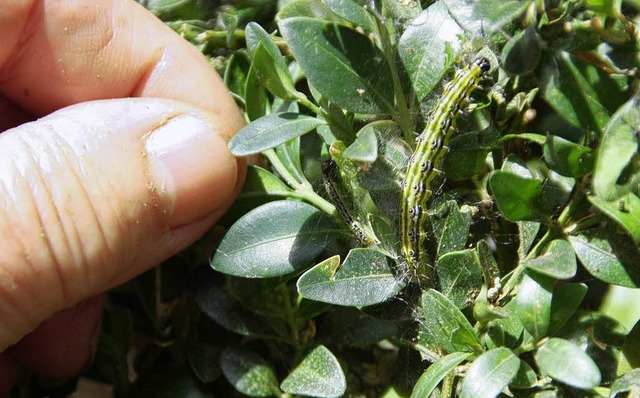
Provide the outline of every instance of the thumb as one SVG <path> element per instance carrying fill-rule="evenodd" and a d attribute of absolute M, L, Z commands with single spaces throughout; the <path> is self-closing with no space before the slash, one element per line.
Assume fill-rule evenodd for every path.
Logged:
<path fill-rule="evenodd" d="M 231 203 L 241 184 L 236 160 L 227 149 L 227 140 L 234 132 L 220 117 L 181 103 L 165 100 L 140 98 L 88 102 L 68 107 L 36 121 L 5 132 L 0 137 L 0 286 L 0 351 L 18 340 L 54 313 L 129 279 L 176 253 L 197 239 L 218 219 Z"/>

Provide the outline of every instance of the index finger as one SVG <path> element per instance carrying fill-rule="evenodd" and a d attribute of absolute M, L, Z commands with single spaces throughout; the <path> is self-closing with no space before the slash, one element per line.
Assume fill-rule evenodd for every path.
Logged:
<path fill-rule="evenodd" d="M 234 102 L 221 80 L 198 51 L 136 2 L 116 0 L 87 0 L 43 1 L 7 0 L 0 15 L 0 93 L 36 117 L 75 103 L 98 99 L 132 97 L 156 97 L 173 99 L 189 103 L 225 116 L 234 131 L 242 126 L 243 120 Z"/>

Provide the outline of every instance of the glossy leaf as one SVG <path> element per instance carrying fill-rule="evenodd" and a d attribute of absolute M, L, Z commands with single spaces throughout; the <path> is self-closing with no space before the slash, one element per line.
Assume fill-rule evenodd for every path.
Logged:
<path fill-rule="evenodd" d="M 587 287 L 585 284 L 575 283 L 568 283 L 555 287 L 551 305 L 551 315 L 547 335 L 552 336 L 561 329 L 564 324 L 573 316 L 587 293 Z"/>
<path fill-rule="evenodd" d="M 285 392 L 291 394 L 296 394 L 315 397 L 342 397 L 346 390 L 346 379 L 338 361 L 334 355 L 325 347 L 321 345 L 312 350 L 302 361 L 283 381 L 280 388 Z"/>
<path fill-rule="evenodd" d="M 638 96 L 634 96 L 616 111 L 604 129 L 598 150 L 593 179 L 593 188 L 596 195 L 606 201 L 612 201 L 619 198 L 632 191 L 634 186 L 640 178 L 640 166 L 634 164 L 632 159 L 637 158 L 638 148 L 640 144 L 638 133 L 640 122 L 640 109 L 638 102 Z M 636 194 L 640 194 L 636 185 Z"/>
<path fill-rule="evenodd" d="M 502 347 L 491 350 L 485 353 L 476 359 L 469 368 L 462 382 L 460 394 L 460 397 L 496 397 L 507 386 L 516 375 L 520 366 L 520 360 L 510 349 Z"/>
<path fill-rule="evenodd" d="M 274 147 L 311 131 L 325 122 L 323 120 L 297 113 L 277 113 L 264 116 L 256 120 L 239 131 L 229 142 L 229 148 L 234 155 L 239 156 L 245 156 L 261 152 Z"/>
<path fill-rule="evenodd" d="M 460 49 L 460 37 L 464 32 L 451 16 L 443 2 L 436 2 L 421 13 L 408 24 L 398 43 L 398 54 L 410 79 L 418 100 L 422 100 L 431 92 L 447 71 L 453 64 Z M 430 43 L 426 47 L 425 43 Z"/>
<path fill-rule="evenodd" d="M 301 67 L 305 72 L 310 83 L 324 96 L 349 111 L 361 113 L 390 113 L 394 105 L 391 72 L 383 54 L 365 35 L 343 25 L 304 17 L 292 17 L 279 22 L 279 26 L 282 34 Z"/>
<path fill-rule="evenodd" d="M 435 352 L 442 351 L 446 353 L 450 353 L 460 351 L 468 352 L 481 351 L 481 345 L 475 332 L 467 319 L 454 304 L 441 293 L 431 289 L 422 292 L 422 307 L 423 317 L 420 327 L 420 334 L 418 342 L 425 345 Z"/>
<path fill-rule="evenodd" d="M 251 278 L 260 277 L 272 277 L 286 275 L 308 266 L 323 249 L 336 237 L 344 234 L 345 230 L 337 226 L 332 217 L 305 203 L 294 201 L 274 201 L 261 206 L 248 213 L 240 219 L 230 228 L 217 249 L 211 261 L 211 265 L 215 270 L 232 275 Z"/>
<path fill-rule="evenodd" d="M 508 386 L 521 389 L 529 389 L 535 387 L 538 381 L 538 377 L 536 371 L 528 363 L 524 361 L 520 361 L 520 366 L 516 375 L 512 380 Z"/>
<path fill-rule="evenodd" d="M 455 181 L 467 179 L 481 172 L 484 167 L 486 167 L 487 155 L 493 150 L 500 148 L 502 146 L 500 134 L 491 126 L 483 130 L 470 132 L 452 136 L 449 146 L 450 150 L 444 162 L 444 170 L 447 179 Z"/>
<path fill-rule="evenodd" d="M 429 397 L 431 394 L 446 375 L 452 371 L 461 363 L 472 355 L 471 353 L 458 352 L 454 352 L 440 359 L 428 367 L 426 371 L 421 376 L 416 383 L 411 394 L 411 398 L 418 398 Z"/>
<path fill-rule="evenodd" d="M 372 18 L 367 11 L 366 6 L 366 1 L 346 0 L 325 0 L 324 3 L 329 9 L 341 17 L 355 25 L 362 28 L 367 31 L 371 32 L 375 30 L 375 26 L 372 22 Z"/>
<path fill-rule="evenodd" d="M 597 196 L 588 196 L 589 201 L 605 214 L 617 223 L 628 232 L 631 237 L 638 243 L 640 243 L 640 198 L 635 193 L 630 192 L 614 201 L 606 201 Z"/>
<path fill-rule="evenodd" d="M 480 0 L 475 3 L 473 16 L 477 20 L 482 21 L 482 27 L 484 32 L 492 32 L 497 30 L 520 16 L 527 8 L 532 1 L 528 0 L 523 1 L 519 0 Z M 528 53 L 527 56 L 531 56 L 534 54 Z"/>
<path fill-rule="evenodd" d="M 277 62 L 273 55 L 269 53 L 263 43 L 258 43 L 253 55 L 253 66 L 261 83 L 274 95 L 280 98 L 288 100 L 295 100 L 299 95 L 296 90 L 291 76 L 284 62 Z"/>
<path fill-rule="evenodd" d="M 610 392 L 610 397 L 614 397 L 618 394 L 628 392 L 631 394 L 635 394 L 637 395 L 640 390 L 640 369 L 633 369 L 623 375 L 615 381 L 611 387 Z"/>
<path fill-rule="evenodd" d="M 244 94 L 246 114 L 250 121 L 254 121 L 262 117 L 267 113 L 268 103 L 267 92 L 261 83 L 258 75 L 257 68 L 252 64 L 249 70 L 247 77 Z"/>
<path fill-rule="evenodd" d="M 461 210 L 455 201 L 451 200 L 438 207 L 435 212 L 430 212 L 429 216 L 432 226 L 434 235 L 437 237 L 437 255 L 441 256 L 447 253 L 464 249 L 466 245 L 469 233 L 469 229 L 471 224 L 471 212 L 469 208 L 465 208 L 466 211 Z"/>
<path fill-rule="evenodd" d="M 341 266 L 339 256 L 332 257 L 318 264 L 303 274 L 298 280 L 297 285 L 299 293 L 306 298 L 339 305 L 352 306 L 364 306 L 376 304 L 384 301 L 397 294 L 403 286 L 396 277 L 390 268 L 388 258 L 383 254 L 374 250 L 361 248 L 351 250 Z"/>
<path fill-rule="evenodd" d="M 243 98 L 244 100 L 245 92 L 245 88 L 251 63 L 246 52 L 238 51 L 231 56 L 228 61 L 224 76 L 224 81 L 227 88 L 233 93 Z"/>
<path fill-rule="evenodd" d="M 636 244 L 628 237 L 607 229 L 591 229 L 583 231 L 578 236 L 570 236 L 569 240 L 582 264 L 594 277 L 605 282 L 626 287 L 640 287 L 640 270 L 637 262 L 640 257 L 640 252 Z"/>
<path fill-rule="evenodd" d="M 463 308 L 469 305 L 475 300 L 475 296 L 484 282 L 484 275 L 475 250 L 470 249 L 466 250 L 447 253 L 438 259 L 436 269 L 440 286 L 441 292 L 459 308 Z"/>
<path fill-rule="evenodd" d="M 577 178 L 585 175 L 593 171 L 595 156 L 591 148 L 576 144 L 557 136 L 548 135 L 544 147 L 544 158 L 548 165 L 555 171 L 564 176 Z"/>
<path fill-rule="evenodd" d="M 376 122 L 374 122 L 367 125 L 360 130 L 356 139 L 344 152 L 342 155 L 352 160 L 373 163 L 377 158 L 378 154 L 378 146 L 376 127 L 382 123 Z M 381 125 L 385 125 L 388 123 L 383 123 Z"/>
<path fill-rule="evenodd" d="M 535 271 L 541 274 L 549 276 L 556 279 L 568 279 L 574 276 L 577 270 L 577 265 L 575 255 L 571 245 L 568 241 L 561 239 L 555 239 L 546 246 L 543 254 L 537 257 L 523 261 L 522 264 Z"/>
<path fill-rule="evenodd" d="M 536 221 L 549 223 L 549 207 L 543 195 L 541 182 L 535 179 L 524 178 L 510 172 L 500 171 L 496 171 L 489 177 L 489 183 L 497 205 L 504 217 L 512 221 Z"/>
<path fill-rule="evenodd" d="M 546 276 L 530 273 L 525 274 L 520 284 L 516 298 L 515 298 L 517 314 L 524 327 L 533 337 L 536 341 L 544 337 L 548 329 L 550 320 L 551 304 L 553 296 L 554 280 Z"/>
<path fill-rule="evenodd" d="M 526 30 L 519 32 L 510 39 L 505 45 L 502 51 L 502 58 L 505 69 L 510 73 L 523 74 L 534 71 L 540 61 L 541 53 L 544 44 L 536 30 L 533 26 L 529 26 Z"/>
<path fill-rule="evenodd" d="M 589 356 L 577 346 L 569 341 L 557 338 L 551 338 L 539 348 L 535 355 L 535 360 L 541 372 L 561 382 L 577 388 L 588 389 L 593 388 L 599 385 L 601 380 L 600 372 L 597 366 Z"/>
<path fill-rule="evenodd" d="M 519 242 L 518 247 L 518 254 L 520 259 L 524 260 L 528 253 L 540 229 L 540 223 L 536 222 L 526 221 L 517 221 L 518 229 Z"/>
<path fill-rule="evenodd" d="M 264 322 L 258 317 L 241 306 L 238 302 L 233 300 L 223 289 L 215 285 L 212 276 L 203 273 L 193 284 L 191 291 L 195 301 L 205 315 L 226 329 L 241 335 L 248 336 L 275 336 L 274 331 Z"/>
<path fill-rule="evenodd" d="M 251 397 L 260 397 L 279 396 L 278 382 L 273 367 L 263 358 L 256 353 L 244 347 L 235 347 L 231 346 L 226 348 L 221 354 L 220 359 L 220 366 L 224 375 L 237 391 Z"/>
<path fill-rule="evenodd" d="M 616 87 L 608 87 L 607 82 L 611 80 L 603 73 L 599 73 L 596 67 L 572 56 L 566 52 L 562 52 L 551 58 L 542 70 L 540 78 L 542 91 L 545 98 L 558 114 L 574 126 L 588 130 L 601 131 L 609 119 L 610 114 L 604 104 L 617 98 L 624 98 Z M 591 85 L 591 80 L 598 83 L 598 89 Z"/>

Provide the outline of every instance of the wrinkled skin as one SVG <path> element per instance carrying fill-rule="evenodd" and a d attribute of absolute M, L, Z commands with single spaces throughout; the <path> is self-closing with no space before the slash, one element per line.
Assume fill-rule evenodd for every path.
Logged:
<path fill-rule="evenodd" d="M 57 0 L 35 1 L 5 0 L 0 10 L 0 132 L 0 290 L 0 393 L 10 389 L 18 368 L 24 366 L 44 375 L 67 378 L 83 369 L 89 361 L 95 346 L 101 311 L 101 293 L 130 279 L 185 248 L 208 230 L 230 205 L 243 183 L 244 161 L 235 159 L 226 149 L 226 142 L 244 123 L 228 91 L 202 55 L 134 1 L 104 0 Z"/>

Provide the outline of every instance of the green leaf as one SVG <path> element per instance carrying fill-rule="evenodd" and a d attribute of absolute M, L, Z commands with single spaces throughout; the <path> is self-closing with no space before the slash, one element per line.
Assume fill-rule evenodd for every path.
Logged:
<path fill-rule="evenodd" d="M 480 0 L 475 3 L 473 16 L 475 20 L 482 21 L 483 32 L 494 32 L 518 17 L 528 8 L 532 0 L 525 1 L 519 0 Z M 527 57 L 533 57 L 536 53 L 527 53 Z"/>
<path fill-rule="evenodd" d="M 334 344 L 367 349 L 383 340 L 397 335 L 400 329 L 399 325 L 394 321 L 378 319 L 372 317 L 353 307 L 332 307 L 334 308 L 323 317 L 323 337 Z"/>
<path fill-rule="evenodd" d="M 435 212 L 430 212 L 429 216 L 433 229 L 433 234 L 438 238 L 437 247 L 437 255 L 441 256 L 447 253 L 464 249 L 466 245 L 469 233 L 469 229 L 471 224 L 471 215 L 468 207 L 464 209 L 468 211 L 461 211 L 455 200 L 450 200 L 437 208 Z"/>
<path fill-rule="evenodd" d="M 323 120 L 297 113 L 290 113 L 286 112 L 267 115 L 258 119 L 241 129 L 229 142 L 229 148 L 235 156 L 245 156 L 261 152 L 274 147 L 311 131 L 325 122 Z"/>
<path fill-rule="evenodd" d="M 422 100 L 431 92 L 447 71 L 454 63 L 460 50 L 460 38 L 463 33 L 461 28 L 448 12 L 443 2 L 436 2 L 421 13 L 408 24 L 398 43 L 398 54 L 410 79 L 418 101 Z M 428 47 L 424 43 L 429 43 Z"/>
<path fill-rule="evenodd" d="M 240 217 L 257 207 L 267 202 L 286 198 L 295 195 L 295 192 L 277 177 L 268 171 L 257 166 L 248 166 L 247 168 L 244 184 L 241 192 L 231 208 L 220 223 L 222 225 L 230 225 Z"/>
<path fill-rule="evenodd" d="M 334 355 L 325 347 L 321 345 L 311 351 L 302 361 L 283 381 L 280 388 L 286 393 L 303 395 L 317 397 L 342 397 L 346 390 L 346 379 L 338 361 Z"/>
<path fill-rule="evenodd" d="M 497 206 L 506 219 L 513 221 L 538 221 L 546 223 L 550 222 L 549 216 L 550 212 L 549 207 L 543 195 L 541 182 L 535 179 L 525 178 L 510 172 L 502 171 L 494 171 L 489 178 L 489 184 L 493 193 Z"/>
<path fill-rule="evenodd" d="M 543 254 L 538 257 L 523 261 L 521 264 L 542 274 L 557 279 L 568 279 L 573 277 L 577 270 L 577 265 L 575 255 L 571 245 L 568 241 L 561 239 L 555 239 L 546 246 Z"/>
<path fill-rule="evenodd" d="M 537 341 L 544 337 L 548 329 L 550 319 L 551 305 L 555 280 L 545 276 L 532 273 L 525 274 L 519 286 L 517 295 L 515 299 L 517 314 L 524 327 L 533 337 Z"/>
<path fill-rule="evenodd" d="M 530 25 L 527 29 L 517 33 L 506 43 L 502 50 L 502 58 L 504 67 L 507 72 L 522 75 L 526 73 L 533 72 L 538 65 L 541 55 L 541 51 L 544 45 L 534 26 Z"/>
<path fill-rule="evenodd" d="M 268 336 L 273 337 L 275 334 L 268 324 L 255 315 L 244 308 L 236 301 L 231 299 L 226 292 L 216 285 L 211 273 L 199 275 L 190 290 L 196 303 L 205 315 L 226 329 L 244 336 Z"/>
<path fill-rule="evenodd" d="M 480 352 L 482 348 L 475 332 L 467 319 L 454 304 L 441 293 L 431 289 L 422 292 L 422 321 L 420 324 L 420 335 L 418 339 L 419 344 L 425 345 L 430 348 L 432 352 L 441 352 L 450 353 L 459 351 L 470 352 Z"/>
<path fill-rule="evenodd" d="M 598 151 L 593 178 L 593 187 L 595 194 L 603 200 L 610 201 L 617 199 L 634 190 L 638 195 L 638 184 L 640 180 L 640 166 L 637 161 L 640 143 L 638 132 L 640 124 L 640 107 L 638 103 L 638 94 L 617 110 L 604 129 Z"/>
<path fill-rule="evenodd" d="M 494 397 L 499 395 L 501 391 L 505 388 L 516 375 L 520 366 L 520 359 L 508 348 L 501 347 L 493 349 L 483 354 L 474 361 L 469 368 L 462 382 L 460 397 Z"/>
<path fill-rule="evenodd" d="M 472 355 L 471 353 L 455 352 L 440 359 L 428 367 L 426 371 L 421 376 L 416 383 L 411 394 L 411 398 L 418 398 L 429 397 L 443 378 L 457 367 L 461 363 Z"/>
<path fill-rule="evenodd" d="M 534 388 L 538 381 L 538 377 L 534 369 L 525 361 L 521 361 L 520 366 L 516 375 L 508 385 L 515 388 L 523 389 L 527 389 Z"/>
<path fill-rule="evenodd" d="M 640 287 L 640 269 L 637 262 L 640 257 L 640 251 L 635 243 L 627 236 L 608 229 L 601 228 L 581 231 L 578 236 L 570 236 L 569 240 L 583 265 L 594 277 L 605 282 L 626 287 Z"/>
<path fill-rule="evenodd" d="M 618 394 L 627 392 L 631 393 L 626 396 L 636 396 L 640 390 L 640 369 L 634 369 L 628 372 L 627 372 L 615 381 L 611 387 L 609 397 L 614 397 Z"/>
<path fill-rule="evenodd" d="M 251 63 L 247 53 L 243 51 L 236 51 L 228 60 L 224 75 L 224 82 L 227 88 L 233 93 L 243 98 L 244 100 L 245 93 L 245 89 Z"/>
<path fill-rule="evenodd" d="M 220 364 L 223 374 L 238 392 L 253 397 L 259 397 L 280 396 L 280 392 L 278 388 L 278 382 L 273 367 L 264 359 L 256 353 L 247 348 L 230 346 L 223 350 L 220 357 Z"/>
<path fill-rule="evenodd" d="M 356 140 L 344 151 L 343 156 L 350 159 L 357 161 L 372 163 L 377 159 L 378 153 L 378 145 L 376 128 L 380 125 L 386 126 L 387 125 L 386 121 L 376 121 L 365 126 L 358 132 Z"/>
<path fill-rule="evenodd" d="M 491 126 L 483 130 L 470 132 L 453 136 L 449 144 L 450 150 L 444 162 L 444 169 L 447 179 L 455 181 L 466 179 L 471 177 L 481 172 L 486 166 L 487 156 L 491 151 L 502 147 L 501 136 L 493 126 Z"/>
<path fill-rule="evenodd" d="M 267 93 L 260 81 L 256 67 L 252 64 L 248 72 L 244 94 L 245 104 L 245 111 L 250 121 L 256 120 L 263 116 L 267 113 L 268 103 Z"/>
<path fill-rule="evenodd" d="M 591 148 L 576 144 L 557 136 L 548 135 L 544 147 L 544 157 L 549 167 L 564 176 L 578 178 L 590 173 L 593 169 L 594 165 L 594 154 Z"/>
<path fill-rule="evenodd" d="M 189 362 L 191 369 L 202 383 L 211 383 L 217 379 L 221 374 L 221 370 L 219 364 L 220 348 L 211 345 L 199 343 L 188 344 L 186 348 L 186 356 Z"/>
<path fill-rule="evenodd" d="M 286 100 L 295 100 L 299 94 L 295 88 L 293 80 L 284 62 L 277 62 L 273 55 L 267 51 L 263 43 L 258 43 L 253 56 L 253 66 L 260 82 L 275 96 Z"/>
<path fill-rule="evenodd" d="M 519 243 L 518 248 L 518 255 L 521 260 L 525 259 L 537 235 L 540 228 L 540 223 L 536 222 L 522 221 L 517 222 L 518 228 Z"/>
<path fill-rule="evenodd" d="M 333 12 L 356 26 L 360 27 L 369 32 L 375 31 L 375 27 L 372 23 L 371 18 L 366 8 L 367 2 L 362 0 L 358 1 L 350 0 L 325 0 L 324 4 Z"/>
<path fill-rule="evenodd" d="M 393 87 L 390 69 L 381 50 L 366 36 L 348 27 L 335 23 L 304 17 L 294 17 L 280 21 L 279 26 L 282 34 L 299 64 L 306 74 L 309 81 L 322 95 L 349 111 L 360 113 L 391 113 L 393 109 Z"/>
<path fill-rule="evenodd" d="M 334 13 L 328 9 L 324 2 L 319 2 L 316 0 L 293 0 L 286 2 L 278 12 L 274 21 L 278 21 L 293 17 L 299 17 L 303 16 L 326 20 L 338 21 L 340 18 Z"/>
<path fill-rule="evenodd" d="M 300 295 L 308 299 L 346 306 L 367 306 L 382 302 L 396 295 L 403 286 L 395 276 L 390 268 L 388 259 L 384 254 L 370 249 L 363 248 L 351 250 L 341 266 L 339 256 L 332 257 L 318 264 L 303 274 L 298 280 L 297 285 Z"/>
<path fill-rule="evenodd" d="M 535 360 L 542 374 L 545 374 L 561 382 L 577 388 L 586 389 L 590 389 L 599 385 L 601 380 L 601 375 L 597 366 L 589 356 L 577 346 L 569 341 L 557 338 L 551 338 L 539 348 L 535 355 Z"/>
<path fill-rule="evenodd" d="M 577 283 L 568 283 L 555 287 L 551 305 L 551 313 L 547 335 L 552 336 L 561 329 L 564 324 L 575 314 L 586 294 L 588 289 L 585 284 Z"/>
<path fill-rule="evenodd" d="M 309 265 L 331 242 L 333 238 L 343 235 L 347 232 L 335 224 L 332 217 L 305 203 L 287 200 L 271 202 L 254 209 L 241 218 L 230 228 L 217 249 L 211 261 L 211 266 L 217 271 L 232 275 L 250 278 L 282 276 L 295 272 Z"/>
<path fill-rule="evenodd" d="M 601 131 L 609 119 L 609 113 L 606 104 L 624 97 L 624 95 L 615 84 L 610 84 L 611 78 L 604 73 L 598 70 L 596 66 L 581 60 L 566 52 L 559 52 L 553 58 L 549 58 L 547 63 L 541 70 L 540 82 L 541 82 L 542 93 L 547 101 L 556 111 L 562 117 L 576 127 L 586 130 Z"/>
<path fill-rule="evenodd" d="M 467 250 L 452 252 L 446 254 L 439 258 L 437 262 L 436 270 L 440 284 L 440 291 L 459 308 L 463 308 L 471 304 L 475 300 L 475 296 L 480 289 L 484 281 L 483 272 L 476 253 L 472 248 Z"/>
<path fill-rule="evenodd" d="M 640 243 L 640 198 L 635 193 L 630 192 L 614 201 L 606 201 L 597 196 L 589 196 L 587 199 L 605 214 L 616 222 L 629 233 L 630 236 L 638 243 Z"/>

